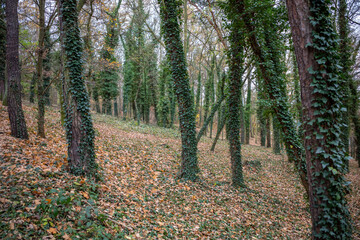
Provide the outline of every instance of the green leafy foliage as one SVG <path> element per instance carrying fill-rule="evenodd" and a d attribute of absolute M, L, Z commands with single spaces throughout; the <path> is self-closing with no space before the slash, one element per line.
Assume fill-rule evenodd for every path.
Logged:
<path fill-rule="evenodd" d="M 313 188 L 313 195 L 310 199 L 311 206 L 315 212 L 313 221 L 314 225 L 313 230 L 313 235 L 315 239 L 350 239 L 352 231 L 350 216 L 345 195 L 348 191 L 348 185 L 344 177 L 347 158 L 345 152 L 343 141 L 339 141 L 342 131 L 344 122 L 342 121 L 343 113 L 343 92 L 339 90 L 340 84 L 344 83 L 339 74 L 339 60 L 337 40 L 336 34 L 333 28 L 330 15 L 330 1 L 318 0 L 312 0 L 310 3 L 310 21 L 313 27 L 311 48 L 314 50 L 314 57 L 318 64 L 308 70 L 312 77 L 313 98 L 312 109 L 314 117 L 313 122 L 309 121 L 306 122 L 305 135 L 319 136 L 321 135 L 325 137 L 311 137 L 312 145 L 306 146 L 313 156 L 310 163 L 308 161 L 310 171 L 309 175 Z M 307 132 L 310 128 L 312 133 Z"/>

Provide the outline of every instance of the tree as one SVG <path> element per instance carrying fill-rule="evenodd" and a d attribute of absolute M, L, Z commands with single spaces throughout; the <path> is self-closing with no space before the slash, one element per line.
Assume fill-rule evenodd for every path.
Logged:
<path fill-rule="evenodd" d="M 18 5 L 18 0 L 6 0 L 6 27 L 7 31 L 6 40 L 7 43 L 6 48 L 6 63 L 8 90 L 8 110 L 10 122 L 11 131 L 11 135 L 18 138 L 24 139 L 28 139 L 28 134 L 26 124 L 22 107 L 21 90 L 21 80 L 19 60 L 19 26 L 17 9 Z"/>
<path fill-rule="evenodd" d="M 338 64 L 337 41 L 331 18 L 330 1 L 316 0 L 307 1 L 301 0 L 286 0 L 287 6 L 301 84 L 301 95 L 303 110 L 303 119 L 304 141 L 306 154 L 307 174 L 309 189 L 310 210 L 312 221 L 312 239 L 351 239 L 351 222 L 346 200 L 347 187 L 344 176 L 346 159 L 343 142 L 339 138 L 341 134 L 342 101 L 343 95 L 339 89 L 340 84 Z"/>
<path fill-rule="evenodd" d="M 116 6 L 112 12 L 107 12 L 109 19 L 106 27 L 107 31 L 105 38 L 105 43 L 101 55 L 103 60 L 105 61 L 103 69 L 99 74 L 98 78 L 99 94 L 103 100 L 103 113 L 110 115 L 112 115 L 112 110 L 111 101 L 115 99 L 119 95 L 118 86 L 118 79 L 119 81 L 118 68 L 119 67 L 114 53 L 115 49 L 118 45 L 119 38 L 118 19 L 118 12 L 121 4 L 121 0 L 119 0 Z"/>
<path fill-rule="evenodd" d="M 244 183 L 242 169 L 241 150 L 240 135 L 240 115 L 239 113 L 241 105 L 241 95 L 242 77 L 244 58 L 244 45 L 245 41 L 241 23 L 239 20 L 239 13 L 236 8 L 240 3 L 240 1 L 234 0 L 229 0 L 225 6 L 225 10 L 227 17 L 231 22 L 229 26 L 230 31 L 229 40 L 230 46 L 228 54 L 229 74 L 229 86 L 228 109 L 228 117 L 227 126 L 231 160 L 232 178 L 232 184 L 236 187 L 244 186 Z"/>
<path fill-rule="evenodd" d="M 82 64 L 82 46 L 78 24 L 76 5 L 77 0 L 60 0 L 61 18 L 64 25 L 64 46 L 67 60 L 66 65 L 68 72 L 68 81 L 64 83 L 67 88 L 64 97 L 66 109 L 66 117 L 65 124 L 68 147 L 68 160 L 70 172 L 76 175 L 86 175 L 91 177 L 95 176 L 97 169 L 97 163 L 95 162 L 94 141 L 94 132 L 93 125 L 90 113 L 90 104 L 84 81 L 82 74 L 83 69 Z"/>
<path fill-rule="evenodd" d="M 37 55 L 36 71 L 36 75 L 38 90 L 37 88 L 38 110 L 38 133 L 37 133 L 39 137 L 45 138 L 45 126 L 44 128 L 45 120 L 45 99 L 44 95 L 43 72 L 43 63 L 45 51 L 44 45 L 45 35 L 45 0 L 39 0 L 39 5 L 38 3 L 39 11 L 39 35 Z"/>
<path fill-rule="evenodd" d="M 247 40 L 257 60 L 266 92 L 272 103 L 271 107 L 278 120 L 281 127 L 283 138 L 289 159 L 294 159 L 295 165 L 299 173 L 300 179 L 303 186 L 307 193 L 309 188 L 306 176 L 306 165 L 304 157 L 304 149 L 296 130 L 294 122 L 290 113 L 285 89 L 284 74 L 283 68 L 280 59 L 280 49 L 279 34 L 277 34 L 279 14 L 278 9 L 275 10 L 273 1 L 262 1 L 258 7 L 261 11 L 254 12 L 250 10 L 243 0 L 241 0 L 237 10 L 238 12 L 242 13 L 242 17 L 248 37 Z M 263 31 L 259 31 L 259 25 L 263 26 Z"/>
<path fill-rule="evenodd" d="M 6 25 L 5 4 L 5 0 L 0 0 L 0 100 L 4 101 L 6 93 L 6 77 L 5 73 L 6 69 Z"/>
<path fill-rule="evenodd" d="M 181 167 L 179 176 L 184 179 L 195 181 L 198 177 L 199 170 L 198 166 L 196 137 L 195 124 L 195 119 L 193 101 L 191 93 L 187 68 L 182 42 L 180 36 L 180 32 L 179 19 L 181 2 L 176 0 L 169 0 L 165 1 L 159 0 L 162 32 L 165 43 L 167 54 L 171 68 L 171 71 L 174 83 L 174 87 L 178 102 L 180 126 L 182 146 L 182 156 Z"/>
<path fill-rule="evenodd" d="M 251 116 L 251 77 L 248 77 L 247 95 L 246 99 L 245 116 L 245 131 L 245 144 L 250 144 L 250 134 Z"/>
<path fill-rule="evenodd" d="M 355 82 L 351 73 L 351 69 L 353 65 L 352 57 L 352 53 L 354 50 L 351 44 L 350 33 L 347 10 L 347 4 L 346 0 L 339 0 L 339 11 L 338 22 L 340 42 L 339 45 L 340 60 L 339 64 L 341 65 L 342 69 L 340 76 L 344 82 L 343 86 L 345 94 L 345 99 L 348 101 L 345 101 L 347 110 L 344 114 L 344 121 L 343 121 L 346 126 L 343 127 L 343 140 L 345 145 L 345 149 L 348 150 L 349 137 L 350 127 L 350 120 L 354 126 L 355 143 L 356 151 L 354 158 L 358 161 L 360 167 L 360 119 L 358 115 L 359 104 L 358 102 L 359 96 Z"/>

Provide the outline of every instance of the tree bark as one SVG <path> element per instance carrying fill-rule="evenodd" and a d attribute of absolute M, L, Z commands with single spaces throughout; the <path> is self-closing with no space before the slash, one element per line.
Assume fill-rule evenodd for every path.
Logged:
<path fill-rule="evenodd" d="M 6 23 L 5 4 L 5 0 L 0 0 L 0 101 L 1 99 L 2 101 L 6 94 L 6 77 L 5 73 L 6 69 Z"/>
<path fill-rule="evenodd" d="M 172 76 L 174 83 L 174 87 L 178 102 L 180 127 L 182 144 L 181 169 L 178 177 L 188 180 L 194 181 L 198 179 L 198 174 L 199 170 L 198 166 L 197 151 L 194 110 L 193 101 L 190 90 L 189 78 L 187 70 L 186 60 L 184 55 L 184 51 L 180 35 L 180 27 L 178 21 L 179 5 L 180 3 L 174 0 L 163 1 L 159 0 L 161 21 L 162 21 L 162 28 L 167 54 L 171 67 Z"/>
<path fill-rule="evenodd" d="M 90 177 L 96 177 L 97 169 L 97 165 L 95 161 L 94 142 L 94 138 L 95 136 L 90 111 L 90 104 L 84 81 L 82 74 L 83 70 L 82 61 L 82 48 L 76 8 L 76 0 L 61 0 L 61 19 L 64 25 L 64 44 L 67 61 L 66 65 L 69 72 L 68 86 L 65 97 L 66 101 L 66 119 L 65 123 L 68 146 L 68 160 L 70 172 L 76 175 L 86 175 Z"/>
<path fill-rule="evenodd" d="M 341 115 L 340 110 L 342 96 L 337 87 L 339 83 L 336 56 L 337 52 L 335 35 L 330 16 L 327 2 L 314 0 L 307 1 L 301 0 L 286 0 L 292 35 L 300 77 L 303 112 L 303 119 L 304 141 L 306 153 L 307 175 L 309 186 L 310 211 L 312 219 L 312 239 L 351 239 L 351 229 L 349 213 L 347 209 L 345 196 L 346 192 L 345 181 L 343 177 L 345 161 L 344 147 L 339 140 Z"/>
<path fill-rule="evenodd" d="M 39 0 L 39 34 L 37 54 L 36 76 L 37 82 L 37 86 L 38 114 L 38 131 L 37 133 L 39 137 L 44 138 L 45 138 L 45 126 L 44 128 L 45 120 L 45 96 L 43 84 L 43 64 L 44 54 L 45 24 L 45 0 Z"/>
<path fill-rule="evenodd" d="M 267 148 L 271 148 L 271 124 L 270 115 L 268 115 L 266 119 L 266 131 L 267 135 L 266 139 L 267 143 Z"/>
<path fill-rule="evenodd" d="M 7 32 L 6 43 L 7 41 L 6 54 L 6 63 L 8 88 L 8 110 L 10 122 L 11 131 L 11 135 L 18 138 L 24 139 L 28 139 L 28 134 L 26 124 L 22 107 L 21 90 L 22 90 L 21 83 L 21 78 L 19 60 L 19 26 L 17 9 L 18 5 L 18 0 L 6 0 L 6 12 Z"/>
<path fill-rule="evenodd" d="M 234 11 L 233 6 L 238 6 L 242 2 L 235 0 L 229 0 L 226 8 L 227 16 L 231 20 L 229 41 L 230 45 L 228 56 L 229 66 L 229 86 L 228 109 L 228 117 L 227 126 L 231 160 L 232 180 L 233 187 L 243 187 L 244 184 L 242 168 L 241 149 L 240 134 L 241 120 L 240 111 L 243 110 L 241 102 L 242 76 L 244 60 L 244 41 L 245 43 L 244 35 L 241 31 L 238 19 L 238 13 Z"/>

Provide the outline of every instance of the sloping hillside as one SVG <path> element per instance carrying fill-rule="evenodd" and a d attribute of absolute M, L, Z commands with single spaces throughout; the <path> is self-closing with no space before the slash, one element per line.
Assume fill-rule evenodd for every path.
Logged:
<path fill-rule="evenodd" d="M 96 152 L 98 161 L 101 167 L 100 173 L 101 181 L 95 182 L 66 173 L 66 143 L 58 112 L 54 109 L 48 109 L 46 120 L 47 139 L 36 138 L 36 108 L 32 106 L 24 106 L 30 137 L 28 141 L 11 138 L 6 108 L 0 104 L 0 239 L 165 239 L 169 238 L 198 239 L 308 239 L 310 235 L 310 217 L 302 189 L 295 172 L 284 156 L 273 155 L 272 150 L 257 146 L 243 146 L 244 173 L 247 189 L 236 190 L 230 184 L 230 169 L 228 147 L 225 140 L 220 140 L 214 153 L 209 151 L 212 141 L 204 137 L 199 146 L 199 158 L 201 170 L 201 181 L 196 183 L 180 182 L 176 179 L 177 169 L 180 159 L 180 139 L 177 129 L 165 129 L 154 126 L 140 125 L 130 122 L 124 122 L 108 116 L 94 115 L 96 131 Z M 359 239 L 360 221 L 360 170 L 352 160 L 351 171 L 348 177 L 353 183 L 350 199 L 350 207 L 354 220 L 354 239 Z"/>

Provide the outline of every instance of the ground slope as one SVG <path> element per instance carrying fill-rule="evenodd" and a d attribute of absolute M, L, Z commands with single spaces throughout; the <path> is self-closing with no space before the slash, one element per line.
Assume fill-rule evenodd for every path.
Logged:
<path fill-rule="evenodd" d="M 69 175 L 66 171 L 66 144 L 63 129 L 59 121 L 60 117 L 56 110 L 48 109 L 46 120 L 47 139 L 36 138 L 36 108 L 32 106 L 25 106 L 25 114 L 31 140 L 22 140 L 11 138 L 6 108 L 0 104 L 0 239 L 191 239 L 308 239 L 310 235 L 310 216 L 308 212 L 308 205 L 303 197 L 304 192 L 292 167 L 282 155 L 274 155 L 271 150 L 257 146 L 243 146 L 242 152 L 245 163 L 244 172 L 247 189 L 237 190 L 230 185 L 230 167 L 227 141 L 219 141 L 214 153 L 210 152 L 211 140 L 206 138 L 199 143 L 199 159 L 201 171 L 201 181 L 196 183 L 180 182 L 176 179 L 177 170 L 180 160 L 180 136 L 176 129 L 167 129 L 121 121 L 111 117 L 100 115 L 94 115 L 96 134 L 96 152 L 102 180 L 97 182 Z M 351 171 L 348 177 L 353 183 L 350 199 L 350 209 L 354 218 L 355 228 L 354 239 L 359 238 L 360 206 L 359 197 L 360 171 L 352 160 Z"/>

